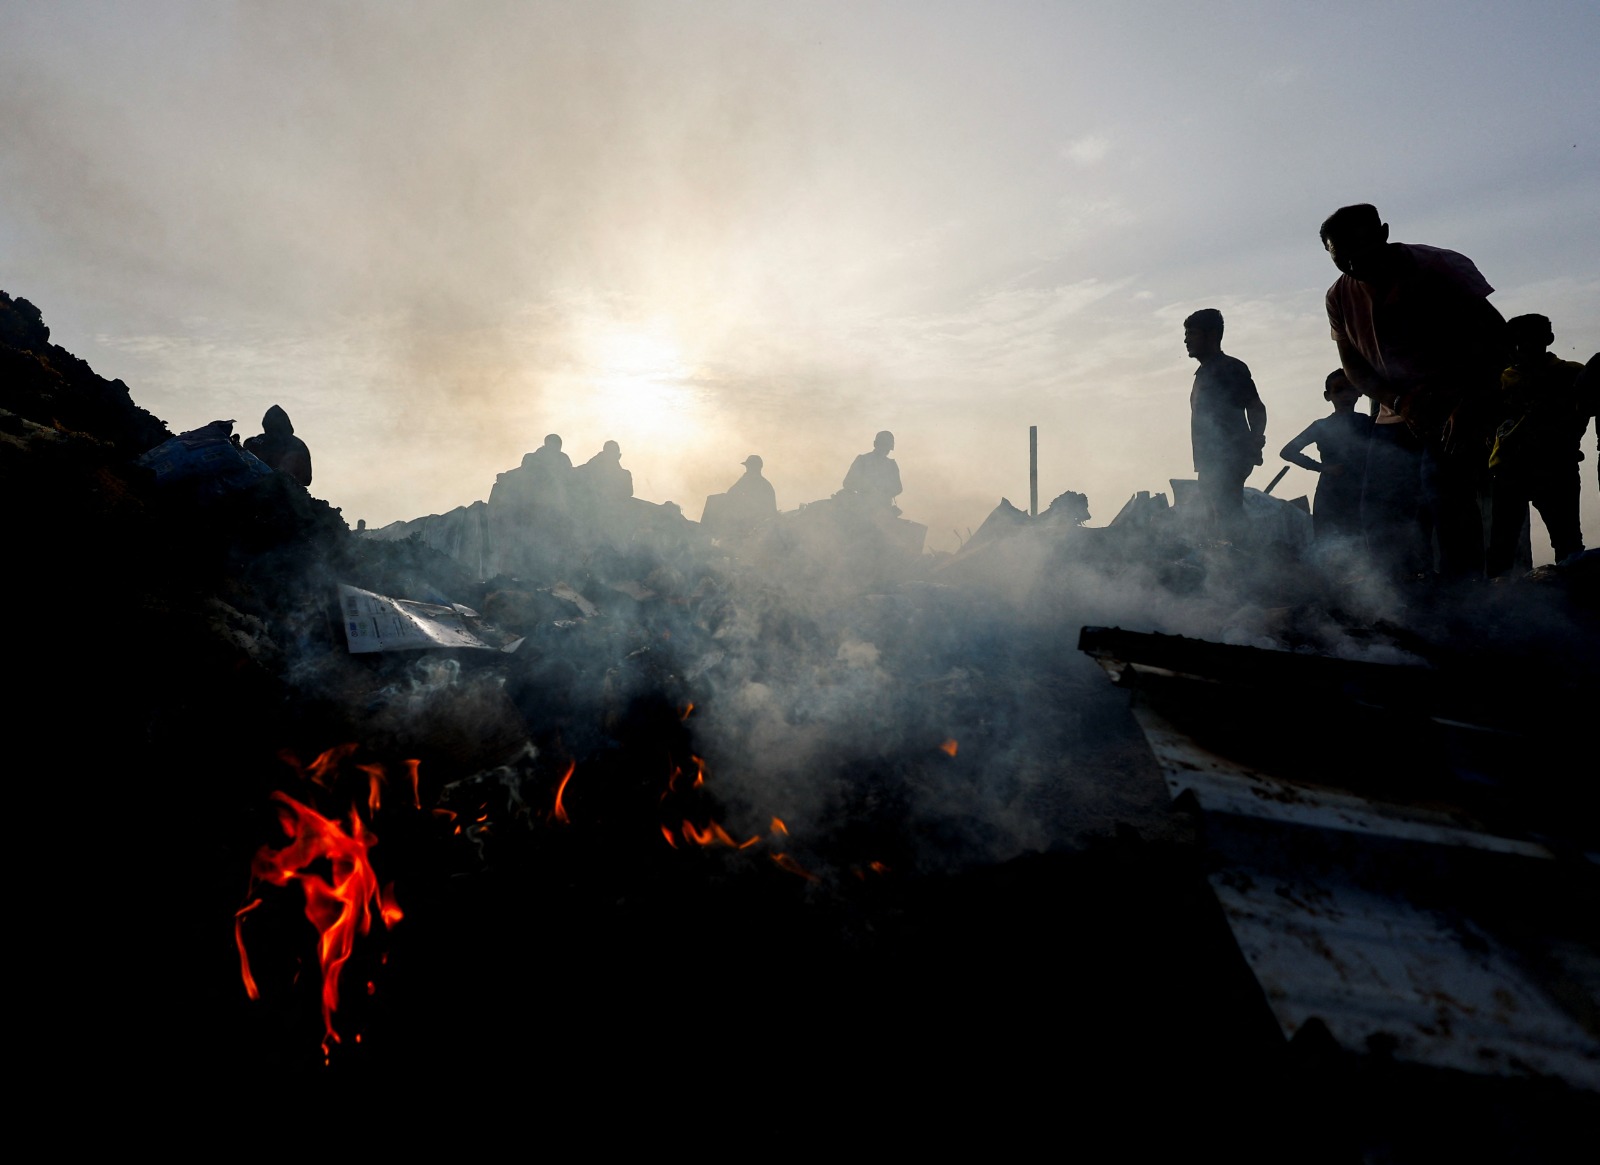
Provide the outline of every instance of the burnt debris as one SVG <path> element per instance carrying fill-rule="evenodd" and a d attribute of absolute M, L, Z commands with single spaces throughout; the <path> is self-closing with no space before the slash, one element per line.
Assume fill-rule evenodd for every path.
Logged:
<path fill-rule="evenodd" d="M 845 1082 L 814 1128 L 883 1120 L 880 1080 L 942 1112 L 914 1140 L 1022 1108 L 1021 1126 L 1058 1124 L 1064 1094 L 1116 1140 L 1154 1103 L 1214 1112 L 1248 1094 L 1256 1114 L 1214 1135 L 1177 1120 L 1170 1135 L 1267 1158 L 1307 1122 L 1381 1102 L 1382 1118 L 1329 1135 L 1334 1153 L 1405 1141 L 1403 1105 L 1474 1104 L 1537 1153 L 1582 1119 L 1586 1096 L 1557 1072 L 1426 1067 L 1379 1040 L 1375 1051 L 1286 1033 L 1229 916 L 1244 898 L 1218 896 L 1216 824 L 1171 799 L 1128 701 L 1076 647 L 1080 626 L 1126 624 L 1221 642 L 1237 682 L 1177 703 L 1236 716 L 1238 733 L 1289 765 L 1331 718 L 1421 716 L 1437 727 L 1362 760 L 1359 738 L 1339 741 L 1358 795 L 1461 796 L 1472 814 L 1529 833 L 1583 886 L 1587 784 L 1554 760 L 1594 678 L 1595 578 L 1576 566 L 1539 585 L 1452 600 L 1317 566 L 1304 507 L 1245 489 L 1251 549 L 1206 537 L 1184 481 L 1091 529 L 1083 495 L 1065 494 L 1035 519 L 1005 502 L 955 556 L 922 554 L 922 528 L 881 506 L 826 499 L 718 535 L 615 484 L 569 505 L 570 462 L 503 473 L 488 501 L 395 530 L 356 532 L 290 475 L 272 471 L 225 489 L 176 488 L 141 461 L 176 436 L 58 347 L 25 301 L 0 297 L 0 479 L 6 483 L 7 609 L 20 613 L 24 677 L 8 719 L 39 761 L 26 806 L 38 872 L 62 865 L 96 919 L 53 922 L 66 1005 L 57 1052 L 130 1093 L 212 1095 L 512 1086 L 559 1106 L 604 1088 L 615 1104 L 654 1113 L 691 1104 L 663 1081 L 713 1082 L 713 1104 L 754 1122 L 779 1120 L 794 1098 Z M 370 858 L 369 926 L 340 968 L 338 1009 L 327 1013 L 304 885 L 336 879 L 355 851 Z M 454 618 L 487 646 L 351 652 L 341 586 Z M 1468 755 L 1515 767 L 1516 747 L 1459 735 L 1455 720 L 1537 740 L 1538 778 L 1478 780 Z M 303 822 L 337 825 L 336 847 L 287 877 L 285 816 Z M 1582 960 L 1564 955 L 1563 971 L 1530 979 L 1570 1015 L 1582 1012 Z M 1190 641 L 1172 641 L 1148 673 L 1175 691 Z M 1454 767 L 1427 769 L 1437 743 Z M 1196 712 L 1196 740 L 1219 723 Z M 243 952 L 259 998 L 240 981 Z"/>

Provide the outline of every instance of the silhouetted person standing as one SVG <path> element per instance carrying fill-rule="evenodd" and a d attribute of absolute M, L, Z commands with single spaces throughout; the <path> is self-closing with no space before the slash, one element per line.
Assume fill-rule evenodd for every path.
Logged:
<path fill-rule="evenodd" d="M 898 464 L 888 456 L 894 447 L 894 437 L 890 431 L 880 431 L 875 437 L 873 450 L 855 458 L 843 482 L 843 491 L 848 498 L 867 509 L 887 509 L 898 514 L 892 502 L 902 491 L 901 481 Z"/>
<path fill-rule="evenodd" d="M 1344 371 L 1359 390 L 1380 405 L 1378 424 L 1386 423 L 1385 411 L 1398 415 L 1422 443 L 1418 492 L 1424 517 L 1438 537 L 1440 572 L 1447 577 L 1469 577 L 1483 573 L 1482 520 L 1476 490 L 1481 471 L 1483 410 L 1496 385 L 1505 354 L 1504 320 L 1486 298 L 1493 290 L 1470 259 L 1455 252 L 1427 246 L 1388 242 L 1389 229 L 1372 205 L 1360 204 L 1341 208 L 1321 224 L 1321 242 L 1341 274 L 1325 295 L 1328 318 Z"/>
<path fill-rule="evenodd" d="M 1339 537 L 1355 539 L 1361 535 L 1362 486 L 1368 442 L 1374 424 L 1371 417 L 1354 411 L 1360 394 L 1340 368 L 1326 377 L 1324 398 L 1334 405 L 1334 413 L 1314 422 L 1281 449 L 1282 459 L 1319 474 L 1312 513 L 1315 539 L 1320 542 Z M 1302 449 L 1315 443 L 1322 458 L 1321 463 L 1303 454 Z"/>
<path fill-rule="evenodd" d="M 1207 308 L 1193 313 L 1183 322 L 1187 355 L 1199 361 L 1191 392 L 1191 437 L 1194 469 L 1199 480 L 1200 497 L 1213 535 L 1237 537 L 1244 528 L 1243 484 L 1254 466 L 1261 465 L 1267 415 L 1247 365 L 1222 351 L 1223 318 L 1219 310 Z"/>
<path fill-rule="evenodd" d="M 1549 319 L 1539 314 L 1516 316 L 1506 324 L 1512 350 L 1512 364 L 1503 371 L 1496 413 L 1500 421 L 1489 456 L 1492 487 L 1490 538 L 1486 566 L 1489 577 L 1497 577 L 1510 569 L 1530 502 L 1538 511 L 1547 528 L 1556 562 L 1584 550 L 1579 517 L 1581 439 L 1584 427 L 1575 389 L 1584 366 L 1560 359 L 1546 349 L 1555 340 Z"/>
<path fill-rule="evenodd" d="M 245 440 L 243 448 L 273 468 L 286 474 L 306 488 L 312 482 L 312 464 L 308 447 L 301 439 L 295 436 L 293 426 L 287 413 L 277 404 L 267 410 L 262 421 L 263 433 Z"/>

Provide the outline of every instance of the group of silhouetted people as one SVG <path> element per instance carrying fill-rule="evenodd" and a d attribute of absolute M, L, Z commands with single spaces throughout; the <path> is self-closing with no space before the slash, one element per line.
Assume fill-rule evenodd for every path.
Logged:
<path fill-rule="evenodd" d="M 621 450 L 616 441 L 606 441 L 600 453 L 577 467 L 562 450 L 562 437 L 550 433 L 540 448 L 524 456 L 518 468 L 499 475 L 489 498 L 492 507 L 511 516 L 534 507 L 546 512 L 546 525 L 559 515 L 601 518 L 606 504 L 633 497 L 632 473 L 621 466 Z M 725 493 L 709 496 L 702 523 L 718 536 L 741 536 L 778 513 L 776 491 L 763 474 L 763 457 L 752 454 L 742 462 L 744 473 Z M 855 458 L 835 499 L 854 513 L 898 516 L 894 501 L 901 491 L 899 467 L 890 456 L 895 444 L 892 432 L 878 432 L 872 450 Z"/>
<path fill-rule="evenodd" d="M 504 503 L 516 507 L 535 505 L 557 509 L 618 502 L 633 497 L 632 473 L 621 466 L 621 449 L 616 441 L 608 440 L 592 458 L 577 467 L 562 449 L 562 437 L 549 433 L 540 448 L 525 455 L 517 469 L 499 475 L 490 497 L 491 503 Z"/>
<path fill-rule="evenodd" d="M 1323 396 L 1334 409 L 1281 448 L 1283 459 L 1320 475 L 1312 514 L 1315 539 L 1363 546 L 1373 561 L 1397 576 L 1498 577 L 1515 562 L 1530 504 L 1540 512 L 1558 562 L 1584 551 L 1579 515 L 1581 440 L 1600 390 L 1600 354 L 1583 366 L 1554 356 L 1552 322 L 1536 313 L 1505 320 L 1487 300 L 1493 289 L 1468 257 L 1447 249 L 1393 242 L 1375 206 L 1343 206 L 1322 223 L 1319 237 L 1340 274 L 1326 294 L 1326 312 L 1341 365 L 1326 377 Z M 1267 414 L 1247 365 L 1223 351 L 1224 317 L 1209 307 L 1184 319 L 1185 350 L 1198 364 L 1190 394 L 1192 451 L 1203 515 L 1213 536 L 1233 540 L 1245 535 L 1244 481 L 1263 460 Z M 576 468 L 553 433 L 513 471 L 500 475 L 490 501 L 589 510 L 633 497 L 633 484 L 616 441 Z M 902 488 L 892 433 L 885 431 L 852 463 L 834 500 L 847 511 L 879 518 L 899 516 L 894 503 Z M 735 485 L 708 500 L 705 523 L 718 533 L 743 534 L 777 513 L 776 497 L 759 456 L 749 456 Z M 311 456 L 281 407 L 274 405 L 244 448 L 306 486 L 311 482 Z M 1362 396 L 1372 402 L 1368 414 L 1356 411 Z M 1320 461 L 1303 452 L 1314 444 Z"/>
<path fill-rule="evenodd" d="M 855 457 L 834 500 L 853 513 L 869 516 L 897 516 L 900 512 L 893 502 L 902 490 L 898 463 L 889 456 L 895 446 L 893 433 L 882 430 L 875 436 L 873 450 Z M 762 474 L 764 463 L 760 456 L 752 455 L 743 462 L 745 474 L 724 493 L 708 496 L 702 522 L 718 537 L 744 534 L 778 513 L 773 485 Z"/>
<path fill-rule="evenodd" d="M 1552 323 L 1540 314 L 1504 320 L 1487 299 L 1493 289 L 1468 257 L 1430 246 L 1389 242 L 1389 229 L 1371 204 L 1339 208 L 1321 227 L 1322 243 L 1341 274 L 1326 294 L 1326 310 L 1341 364 L 1325 379 L 1324 396 L 1335 409 L 1282 447 L 1283 459 L 1320 474 L 1313 510 L 1315 538 L 1362 543 L 1377 563 L 1400 576 L 1433 572 L 1450 579 L 1503 575 L 1512 565 L 1531 502 L 1545 522 L 1557 562 L 1583 551 L 1579 513 L 1581 437 L 1596 408 L 1598 355 L 1586 367 L 1554 356 Z M 1222 351 L 1223 320 L 1215 309 L 1204 309 L 1184 321 L 1186 349 L 1200 363 L 1190 395 L 1193 461 L 1207 520 L 1214 535 L 1233 538 L 1243 532 L 1243 482 L 1262 459 L 1267 415 L 1246 365 Z M 1373 402 L 1369 416 L 1355 411 L 1363 395 Z M 1302 452 L 1315 444 L 1320 462 Z"/>

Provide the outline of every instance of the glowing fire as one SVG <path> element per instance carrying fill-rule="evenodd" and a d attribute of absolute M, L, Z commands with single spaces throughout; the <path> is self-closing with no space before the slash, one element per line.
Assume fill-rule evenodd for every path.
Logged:
<path fill-rule="evenodd" d="M 262 905 L 262 899 L 254 898 L 235 914 L 235 936 L 241 962 L 241 973 L 248 997 L 252 1000 L 259 1000 L 260 992 L 250 970 L 247 952 L 244 943 L 242 929 L 245 915 Z"/>
<path fill-rule="evenodd" d="M 772 859 L 781 869 L 801 877 L 810 882 L 815 882 L 819 880 L 816 876 L 807 870 L 786 853 L 775 853 L 771 855 Z"/>
<path fill-rule="evenodd" d="M 377 839 L 352 809 L 348 829 L 280 791 L 271 796 L 280 803 L 279 818 L 289 843 L 278 850 L 265 844 L 252 861 L 252 889 L 261 882 L 283 887 L 298 881 L 305 895 L 305 912 L 318 934 L 318 958 L 322 976 L 322 1010 L 326 1035 L 322 1046 L 326 1054 L 329 1042 L 341 1042 L 332 1020 L 339 1003 L 339 977 L 353 950 L 355 936 L 369 934 L 373 910 L 389 928 L 404 916 L 395 899 L 392 884 L 380 887 L 368 856 Z M 259 998 L 259 991 L 251 974 L 242 932 L 244 917 L 261 903 L 255 899 L 236 914 L 236 933 L 244 983 L 251 999 Z M 326 860 L 332 879 L 312 871 L 312 866 Z"/>
<path fill-rule="evenodd" d="M 748 850 L 767 840 L 776 847 L 789 835 L 789 829 L 781 818 L 772 816 L 767 834 L 756 833 L 741 840 L 733 835 L 719 822 L 713 819 L 701 827 L 688 817 L 681 818 L 677 827 L 660 824 L 661 836 L 671 848 L 680 849 L 680 839 L 691 846 L 708 847 L 723 847 L 739 851 Z M 673 765 L 660 799 L 664 805 L 669 799 L 692 800 L 695 792 L 704 790 L 707 783 L 706 763 L 698 756 L 690 756 L 694 772 L 693 781 L 681 781 L 685 774 L 681 766 Z M 821 880 L 788 854 L 780 851 L 768 855 L 779 868 L 812 882 Z"/>
<path fill-rule="evenodd" d="M 941 751 L 953 758 L 957 755 L 958 743 L 955 739 L 951 738 L 946 740 L 938 746 Z"/>
<path fill-rule="evenodd" d="M 331 776 L 335 774 L 342 761 L 358 749 L 360 745 L 352 742 L 335 746 L 318 755 L 310 764 L 302 766 L 297 758 L 292 752 L 285 750 L 279 753 L 280 758 L 297 771 L 303 779 L 308 779 L 322 785 L 327 786 Z"/>
<path fill-rule="evenodd" d="M 387 780 L 385 769 L 381 765 L 371 764 L 361 764 L 356 766 L 361 771 L 367 775 L 369 784 L 368 797 L 367 801 L 369 813 L 375 813 L 379 810 L 381 803 L 381 790 Z"/>
<path fill-rule="evenodd" d="M 696 828 L 689 820 L 683 820 L 682 825 L 682 833 L 685 839 L 701 846 L 709 846 L 717 844 L 736 849 L 747 849 L 761 841 L 759 833 L 742 842 L 738 841 L 731 836 L 720 823 L 713 821 L 703 830 Z"/>
<path fill-rule="evenodd" d="M 563 799 L 566 788 L 575 771 L 575 761 L 569 760 L 566 769 L 557 789 L 555 797 L 553 815 L 554 819 L 563 823 L 570 823 L 570 819 L 564 806 Z"/>

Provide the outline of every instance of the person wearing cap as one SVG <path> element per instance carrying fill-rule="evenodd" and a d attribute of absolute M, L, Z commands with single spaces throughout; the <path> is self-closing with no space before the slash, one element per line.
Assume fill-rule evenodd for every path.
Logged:
<path fill-rule="evenodd" d="M 760 456 L 751 454 L 742 464 L 745 468 L 745 474 L 727 490 L 727 496 L 741 515 L 749 515 L 751 525 L 778 513 L 774 487 L 762 474 L 764 462 Z"/>
<path fill-rule="evenodd" d="M 707 496 L 701 523 L 716 538 L 734 538 L 742 536 L 778 514 L 774 488 L 762 475 L 763 459 L 752 454 L 743 463 L 746 473 L 724 493 Z"/>

